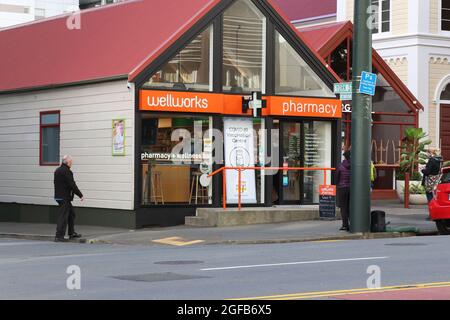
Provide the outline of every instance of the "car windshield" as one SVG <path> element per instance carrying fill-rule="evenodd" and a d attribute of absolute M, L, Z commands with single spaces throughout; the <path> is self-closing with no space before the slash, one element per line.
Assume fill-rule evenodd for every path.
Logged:
<path fill-rule="evenodd" d="M 450 183 L 450 172 L 448 171 L 444 173 L 441 180 L 441 184 L 445 184 Z"/>

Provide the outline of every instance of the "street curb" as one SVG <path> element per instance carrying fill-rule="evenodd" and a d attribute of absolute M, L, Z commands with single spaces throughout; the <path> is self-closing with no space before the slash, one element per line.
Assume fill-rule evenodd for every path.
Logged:
<path fill-rule="evenodd" d="M 24 240 L 39 241 L 45 241 L 54 242 L 55 236 L 45 235 L 26 234 L 8 233 L 0 233 L 0 238 L 7 238 Z M 87 239 L 79 239 L 75 240 L 71 240 L 67 242 L 69 243 L 87 243 Z"/>
<path fill-rule="evenodd" d="M 302 238 L 280 239 L 247 240 L 234 240 L 212 241 L 205 241 L 202 245 L 239 245 L 276 244 L 299 243 L 313 242 L 330 241 L 365 240 L 378 239 L 401 238 L 415 237 L 425 235 L 436 235 L 438 232 L 433 232 L 418 233 L 405 232 L 375 233 L 366 233 L 368 234 L 361 233 L 339 236 L 330 236 L 316 237 Z M 118 244 L 117 242 L 95 238 L 87 239 L 85 243 L 90 244 Z M 122 245 L 141 245 L 146 243 L 118 243 Z"/>
<path fill-rule="evenodd" d="M 201 244 L 208 245 L 240 245 L 263 244 L 275 244 L 298 243 L 312 242 L 331 241 L 364 240 L 377 239 L 400 238 L 423 236 L 429 236 L 438 235 L 438 232 L 434 231 L 420 231 L 419 233 L 405 232 L 368 233 L 347 234 L 340 236 L 335 235 L 331 236 L 311 237 L 283 239 L 269 239 L 247 240 L 235 240 L 207 241 Z M 8 238 L 38 241 L 45 241 L 54 242 L 54 236 L 10 233 L 0 233 L 0 238 Z M 118 244 L 117 242 L 106 240 L 99 238 L 81 238 L 83 239 L 72 240 L 68 243 L 93 244 L 106 244 L 111 245 Z M 142 245 L 147 243 L 118 243 L 122 245 Z"/>

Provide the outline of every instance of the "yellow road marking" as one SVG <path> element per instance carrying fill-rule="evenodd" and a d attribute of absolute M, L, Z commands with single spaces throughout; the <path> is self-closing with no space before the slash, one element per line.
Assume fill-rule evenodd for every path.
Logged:
<path fill-rule="evenodd" d="M 370 289 L 366 288 L 356 289 L 343 290 L 327 291 L 317 292 L 299 293 L 279 295 L 256 297 L 249 298 L 231 299 L 229 300 L 286 300 L 309 299 L 313 299 L 317 298 L 338 296 L 347 295 L 352 295 L 369 293 L 401 291 L 406 291 L 422 289 L 439 288 L 450 287 L 450 282 L 440 282 L 436 283 L 429 283 L 409 285 L 389 286 L 384 287 L 377 289 Z"/>
<path fill-rule="evenodd" d="M 205 242 L 202 240 L 188 240 L 181 237 L 171 237 L 167 238 L 160 239 L 154 240 L 152 240 L 152 242 L 162 244 L 177 246 L 188 246 L 196 244 L 199 244 Z"/>

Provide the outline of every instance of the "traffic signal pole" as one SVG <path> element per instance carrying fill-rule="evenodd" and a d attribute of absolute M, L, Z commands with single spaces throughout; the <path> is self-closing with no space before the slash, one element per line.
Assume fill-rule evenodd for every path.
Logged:
<path fill-rule="evenodd" d="M 371 0 L 355 0 L 353 52 L 353 92 L 352 115 L 351 148 L 351 181 L 350 216 L 350 231 L 353 233 L 363 233 L 370 232 L 371 192 L 371 177 L 370 173 L 371 153 L 372 101 L 372 96 L 358 93 L 362 71 L 372 72 L 372 31 L 371 26 L 372 16 Z"/>

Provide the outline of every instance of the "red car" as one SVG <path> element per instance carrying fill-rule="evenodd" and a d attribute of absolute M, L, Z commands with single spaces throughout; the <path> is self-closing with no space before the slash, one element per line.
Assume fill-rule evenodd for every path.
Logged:
<path fill-rule="evenodd" d="M 429 206 L 430 216 L 432 220 L 436 222 L 437 227 L 440 233 L 446 235 L 450 235 L 450 167 L 443 169 L 443 175 L 435 193 L 434 199 L 430 202 Z"/>

